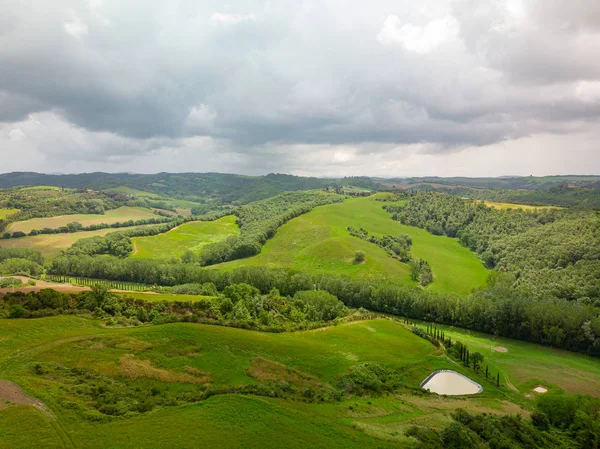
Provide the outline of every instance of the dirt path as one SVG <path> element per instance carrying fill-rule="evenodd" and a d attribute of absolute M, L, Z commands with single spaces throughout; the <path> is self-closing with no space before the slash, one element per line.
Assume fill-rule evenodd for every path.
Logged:
<path fill-rule="evenodd" d="M 0 380 L 0 400 L 8 401 L 17 404 L 32 405 L 40 409 L 45 409 L 45 404 L 42 402 L 24 393 L 19 386 L 11 382 L 7 381 Z"/>
<path fill-rule="evenodd" d="M 76 293 L 90 290 L 90 287 L 76 286 L 64 283 L 57 283 L 40 280 L 35 280 L 36 284 L 35 286 L 30 286 L 26 285 L 30 278 L 22 276 L 7 276 L 20 279 L 23 283 L 23 285 L 16 286 L 15 288 L 8 288 L 0 289 L 0 297 L 7 293 L 15 291 L 24 292 L 37 292 L 43 289 L 50 288 L 60 292 L 69 293 Z"/>
<path fill-rule="evenodd" d="M 502 371 L 503 376 L 505 379 L 506 385 L 510 388 L 516 392 L 520 392 L 510 381 L 508 376 L 506 372 L 504 371 Z"/>

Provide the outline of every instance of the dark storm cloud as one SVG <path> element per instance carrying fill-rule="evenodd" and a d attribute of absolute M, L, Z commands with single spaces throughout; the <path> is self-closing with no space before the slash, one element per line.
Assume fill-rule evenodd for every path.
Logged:
<path fill-rule="evenodd" d="M 247 153 L 256 159 L 244 161 L 253 169 L 298 163 L 289 152 L 274 153 L 271 146 L 318 145 L 332 145 L 315 151 L 336 151 L 333 146 L 353 145 L 362 154 L 389 152 L 394 145 L 430 144 L 429 153 L 452 151 L 461 146 L 484 146 L 541 133 L 569 133 L 598 122 L 600 107 L 600 3 L 587 1 L 470 0 L 411 2 L 378 0 L 366 3 L 330 0 L 290 2 L 253 2 L 181 1 L 56 0 L 51 3 L 30 0 L 3 4 L 0 19 L 0 122 L 13 123 L 18 131 L 5 130 L 13 149 L 28 142 L 40 153 L 53 158 L 98 161 L 147 155 L 154 159 L 164 148 L 186 148 L 195 136 L 207 136 L 223 143 L 209 148 L 231 155 Z"/>

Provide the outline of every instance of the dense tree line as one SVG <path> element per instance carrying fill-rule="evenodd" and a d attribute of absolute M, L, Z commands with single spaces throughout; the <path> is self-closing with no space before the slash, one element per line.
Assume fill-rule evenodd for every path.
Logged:
<path fill-rule="evenodd" d="M 43 266 L 44 260 L 40 252 L 31 249 L 21 248 L 4 248 L 0 247 L 0 275 L 20 274 L 31 275 L 40 275 L 44 270 Z"/>
<path fill-rule="evenodd" d="M 247 267 L 228 272 L 204 268 L 197 264 L 179 264 L 133 259 L 120 259 L 108 256 L 63 256 L 55 259 L 50 269 L 52 273 L 94 278 L 172 286 L 181 284 L 213 282 L 220 291 L 229 284 L 244 282 L 254 286 L 265 294 L 275 287 L 284 295 L 294 295 L 296 291 L 318 289 L 327 291 L 338 298 L 349 307 L 360 308 L 439 323 L 447 324 L 501 336 L 539 343 L 600 356 L 600 309 L 583 301 L 566 301 L 551 297 L 537 300 L 527 289 L 514 289 L 512 276 L 499 273 L 491 277 L 488 288 L 466 295 L 443 294 L 406 286 L 358 280 L 321 274 L 306 274 L 284 269 L 268 269 L 261 267 Z"/>
<path fill-rule="evenodd" d="M 94 231 L 104 229 L 113 229 L 130 227 L 155 224 L 169 223 L 176 218 L 170 215 L 169 217 L 134 220 L 130 220 L 122 222 L 117 222 L 109 224 L 105 223 L 101 223 L 84 226 L 81 223 L 77 222 L 68 223 L 67 225 L 56 228 L 51 228 L 33 229 L 27 234 L 22 232 L 6 233 L 3 234 L 2 239 L 17 238 L 21 238 L 27 236 L 33 236 L 47 234 L 51 234 L 70 233 Z"/>
<path fill-rule="evenodd" d="M 548 449 L 555 448 L 592 449 L 600 447 L 600 400 L 587 396 L 575 396 L 551 393 L 542 396 L 538 399 L 530 420 L 520 415 L 508 416 L 500 416 L 485 414 L 471 414 L 461 409 L 452 413 L 453 422 L 441 431 L 420 427 L 411 427 L 406 434 L 417 439 L 419 443 L 415 448 L 425 449 L 471 448 L 475 449 L 506 448 Z"/>
<path fill-rule="evenodd" d="M 393 182 L 407 186 L 428 184 L 431 185 L 442 185 L 456 187 L 462 186 L 483 189 L 528 190 L 547 190 L 565 185 L 570 185 L 578 187 L 594 188 L 600 180 L 600 176 L 594 175 L 576 175 L 572 176 L 568 175 L 564 176 L 559 175 L 557 176 L 544 176 L 540 177 L 530 176 L 500 177 L 479 177 L 475 178 L 463 177 L 419 177 L 387 180 L 388 184 Z"/>
<path fill-rule="evenodd" d="M 403 234 L 397 236 L 385 235 L 379 237 L 369 234 L 368 231 L 363 228 L 359 228 L 347 227 L 350 235 L 372 243 L 382 248 L 392 257 L 402 262 L 409 262 L 411 259 L 410 249 L 412 244 L 412 240 L 410 236 Z"/>
<path fill-rule="evenodd" d="M 524 211 L 520 210 L 499 210 L 490 208 L 482 204 L 443 194 L 420 192 L 411 196 L 409 201 L 402 206 L 388 205 L 383 206 L 395 219 L 408 225 L 421 227 L 434 234 L 457 238 L 466 246 L 478 254 L 487 266 L 509 274 L 513 277 L 515 286 L 539 299 L 551 296 L 562 299 L 583 301 L 600 305 L 600 218 L 597 211 L 581 209 Z"/>
<path fill-rule="evenodd" d="M 537 206 L 549 205 L 565 207 L 581 206 L 583 207 L 600 208 L 600 186 L 597 181 L 588 187 L 582 188 L 563 184 L 550 187 L 546 189 L 514 190 L 482 188 L 475 188 L 460 186 L 445 187 L 441 186 L 424 185 L 410 186 L 410 191 L 426 191 L 444 193 L 463 198 L 469 198 L 475 200 L 482 200 L 532 205 Z"/>
<path fill-rule="evenodd" d="M 288 192 L 269 199 L 255 202 L 241 207 L 233 212 L 239 217 L 237 223 L 240 228 L 240 236 L 231 236 L 223 241 L 208 245 L 203 248 L 199 255 L 189 253 L 185 255 L 184 260 L 188 262 L 196 261 L 205 266 L 247 257 L 258 254 L 268 239 L 272 238 L 279 227 L 291 219 L 308 212 L 317 206 L 344 201 L 342 196 L 320 192 Z"/>
<path fill-rule="evenodd" d="M 0 192 L 0 207 L 19 210 L 19 212 L 0 221 L 0 232 L 4 230 L 10 223 L 35 218 L 51 217 L 60 215 L 83 214 L 102 214 L 107 210 L 115 209 L 125 204 L 119 198 L 107 193 L 83 190 L 46 190 L 43 195 L 30 190 L 14 188 Z"/>
<path fill-rule="evenodd" d="M 410 236 L 403 234 L 398 236 L 386 235 L 379 237 L 373 235 L 369 235 L 368 231 L 362 228 L 358 229 L 351 227 L 347 227 L 350 235 L 372 243 L 382 248 L 393 258 L 401 262 L 409 263 L 410 267 L 410 275 L 412 280 L 418 282 L 421 286 L 426 286 L 433 282 L 433 275 L 429 263 L 421 259 L 413 259 L 411 255 L 410 250 L 412 244 L 412 240 Z"/>
<path fill-rule="evenodd" d="M 108 292 L 107 287 L 97 284 L 93 285 L 91 291 L 79 293 L 63 293 L 50 289 L 43 289 L 38 292 L 8 292 L 0 301 L 0 315 L 4 314 L 10 318 L 30 318 L 60 314 L 89 313 L 106 320 L 107 324 L 138 325 L 145 323 L 161 324 L 167 322 L 207 322 L 237 327 L 243 327 L 274 332 L 314 328 L 350 315 L 348 308 L 334 296 L 324 291 L 297 291 L 294 296 L 282 296 L 277 289 L 272 289 L 266 294 L 262 294 L 256 287 L 243 283 L 228 285 L 219 293 L 213 283 L 201 284 L 203 290 L 213 292 L 212 296 L 190 297 L 189 301 L 148 301 L 119 296 Z"/>

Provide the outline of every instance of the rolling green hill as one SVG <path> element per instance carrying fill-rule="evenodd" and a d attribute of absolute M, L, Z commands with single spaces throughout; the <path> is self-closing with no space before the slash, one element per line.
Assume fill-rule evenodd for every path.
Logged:
<path fill-rule="evenodd" d="M 45 403 L 43 408 L 24 405 L 0 405 L 0 447 L 17 449 L 42 446 L 52 448 L 74 447 L 79 448 L 232 447 L 266 448 L 292 447 L 355 448 L 364 447 L 410 447 L 414 442 L 403 433 L 414 424 L 440 430 L 451 422 L 448 414 L 459 407 L 473 413 L 528 414 L 535 398 L 532 389 L 537 385 L 572 391 L 574 382 L 584 385 L 586 378 L 598 380 L 598 370 L 592 358 L 506 339 L 497 340 L 447 329 L 453 338 L 467 342 L 470 348 L 485 351 L 492 367 L 503 369 L 502 388 L 447 358 L 442 352 L 395 321 L 381 319 L 350 323 L 312 331 L 272 334 L 225 327 L 182 323 L 134 328 L 105 328 L 96 321 L 72 316 L 60 316 L 29 320 L 0 320 L 0 376 L 19 385 L 31 398 Z M 399 371 L 406 386 L 389 395 L 359 395 L 324 401 L 312 396 L 278 397 L 276 386 L 319 392 L 339 383 L 340 377 L 366 362 Z M 454 369 L 476 379 L 485 389 L 477 396 L 453 398 L 422 394 L 416 387 L 434 369 Z M 121 406 L 137 407 L 132 400 L 139 395 L 164 404 L 151 410 L 141 409 L 117 416 L 110 414 Z M 549 372 L 548 365 L 565 367 L 568 378 Z M 505 352 L 488 352 L 497 345 Z M 585 391 L 599 392 L 592 383 Z M 208 388 L 214 394 L 202 396 Z M 522 369 L 531 370 L 529 377 Z"/>
<path fill-rule="evenodd" d="M 210 222 L 190 222 L 182 225 L 166 233 L 155 236 L 141 237 L 132 238 L 134 249 L 134 254 L 130 257 L 148 259 L 162 259 L 179 258 L 187 251 L 196 252 L 204 246 L 208 244 L 220 241 L 231 235 L 238 235 L 240 231 L 236 223 L 237 217 L 232 215 Z"/>
<path fill-rule="evenodd" d="M 407 234 L 412 237 L 413 242 L 411 251 L 414 257 L 428 260 L 434 275 L 434 281 L 429 288 L 436 291 L 446 292 L 467 293 L 485 283 L 488 272 L 477 257 L 455 239 L 431 235 L 427 231 L 414 227 L 406 226 L 392 220 L 382 208 L 382 203 L 370 198 L 347 199 L 344 203 L 321 206 L 306 214 L 292 220 L 280 228 L 274 238 L 267 242 L 259 255 L 246 259 L 238 260 L 214 266 L 225 270 L 243 266 L 287 267 L 310 272 L 323 272 L 373 280 L 380 279 L 410 285 L 417 285 L 411 279 L 408 265 L 394 260 L 382 249 L 370 243 L 348 235 L 347 226 L 362 227 L 372 234 L 379 236 L 385 234 Z M 366 262 L 359 264 L 353 262 L 354 250 L 363 250 L 366 254 Z"/>

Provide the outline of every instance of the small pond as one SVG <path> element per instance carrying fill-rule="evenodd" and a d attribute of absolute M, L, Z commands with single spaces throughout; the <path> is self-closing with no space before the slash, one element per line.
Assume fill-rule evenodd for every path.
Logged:
<path fill-rule="evenodd" d="M 450 370 L 439 370 L 431 374 L 421 383 L 420 387 L 435 393 L 442 395 L 463 395 L 476 394 L 484 391 L 481 385 L 465 376 L 457 372 Z"/>

